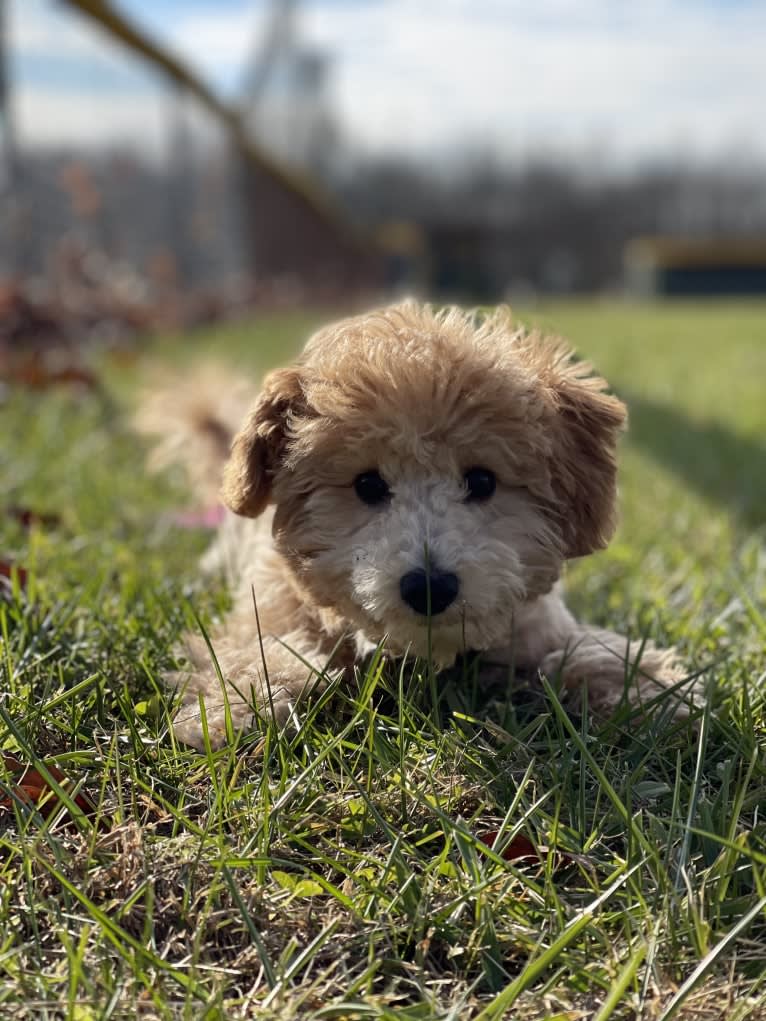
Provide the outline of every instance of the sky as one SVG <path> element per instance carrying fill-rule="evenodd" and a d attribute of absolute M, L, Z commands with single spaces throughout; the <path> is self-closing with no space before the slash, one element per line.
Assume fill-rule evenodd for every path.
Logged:
<path fill-rule="evenodd" d="M 298 18 L 301 37 L 330 58 L 328 95 L 342 134 L 359 152 L 401 154 L 434 162 L 455 153 L 494 152 L 517 161 L 541 154 L 627 166 L 649 160 L 682 158 L 731 162 L 766 160 L 766 0 L 322 0 L 302 0 Z M 106 42 L 82 19 L 47 0 L 10 0 L 10 33 L 16 89 L 14 115 L 17 133 L 25 144 L 131 142 L 149 148 L 159 145 L 168 123 L 169 94 L 151 74 Z M 256 49 L 271 4 L 265 0 L 118 0 L 121 8 L 204 74 L 223 95 L 237 96 L 248 56 Z"/>

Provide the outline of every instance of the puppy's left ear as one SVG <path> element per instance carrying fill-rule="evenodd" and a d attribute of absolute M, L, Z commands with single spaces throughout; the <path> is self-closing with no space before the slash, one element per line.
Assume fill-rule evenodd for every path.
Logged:
<path fill-rule="evenodd" d="M 553 388 L 557 411 L 556 444 L 552 467 L 552 482 L 558 498 L 566 557 L 582 556 L 596 549 L 603 549 L 612 537 L 617 523 L 617 441 L 627 421 L 627 410 L 621 400 L 604 392 L 607 386 L 605 380 L 591 374 L 589 365 L 566 361 Z"/>
<path fill-rule="evenodd" d="M 625 406 L 619 399 L 606 393 L 607 382 L 593 374 L 589 364 L 573 362 L 566 352 L 556 363 L 547 382 L 555 406 L 554 441 L 550 471 L 567 558 L 583 556 L 606 546 L 616 527 L 616 450 L 618 438 L 626 423 L 627 413 Z"/>
<path fill-rule="evenodd" d="M 230 456 L 224 468 L 221 494 L 223 501 L 232 511 L 243 516 L 256 517 L 264 510 L 270 499 L 273 478 L 282 465 L 288 440 L 289 420 L 306 407 L 300 370 L 293 368 L 275 370 L 265 378 L 261 392 L 244 425 L 233 441 Z"/>

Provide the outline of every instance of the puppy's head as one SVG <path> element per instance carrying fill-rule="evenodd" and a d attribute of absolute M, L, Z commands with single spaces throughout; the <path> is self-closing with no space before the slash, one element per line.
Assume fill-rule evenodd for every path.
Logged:
<path fill-rule="evenodd" d="M 225 472 L 223 498 L 236 513 L 253 516 L 274 503 L 274 540 L 298 580 L 318 605 L 333 607 L 374 641 L 387 634 L 393 650 L 432 651 L 437 658 L 449 662 L 462 648 L 487 649 L 509 640 L 514 606 L 551 589 L 564 559 L 584 555 L 606 544 L 614 527 L 616 441 L 626 415 L 622 403 L 604 393 L 605 385 L 559 341 L 515 326 L 506 308 L 479 322 L 457 308 L 442 311 L 407 303 L 335 324 L 314 335 L 297 364 L 267 376 L 261 395 L 235 442 Z"/>

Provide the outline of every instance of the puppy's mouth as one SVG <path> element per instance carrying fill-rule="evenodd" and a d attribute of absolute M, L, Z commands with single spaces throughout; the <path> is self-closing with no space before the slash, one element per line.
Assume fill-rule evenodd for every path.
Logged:
<path fill-rule="evenodd" d="M 401 601 L 397 606 L 383 612 L 370 612 L 370 608 L 364 608 L 368 621 L 373 621 L 378 629 L 391 633 L 415 634 L 419 636 L 425 636 L 427 632 L 443 634 L 462 631 L 470 621 L 470 613 L 466 602 L 455 603 L 446 610 L 436 614 L 422 614 L 415 611 Z"/>
<path fill-rule="evenodd" d="M 396 620 L 386 621 L 386 630 L 390 633 L 397 631 L 403 636 L 409 635 L 412 640 L 422 644 L 430 636 L 435 640 L 448 640 L 451 645 L 456 641 L 460 642 L 467 630 L 473 631 L 471 619 L 466 603 L 452 605 L 446 610 L 437 614 L 426 615 L 415 612 L 403 604 L 396 615 Z"/>
<path fill-rule="evenodd" d="M 467 615 L 467 605 L 463 603 L 436 614 L 422 614 L 412 611 L 404 606 L 403 610 L 409 622 L 422 630 L 451 630 L 465 623 Z"/>

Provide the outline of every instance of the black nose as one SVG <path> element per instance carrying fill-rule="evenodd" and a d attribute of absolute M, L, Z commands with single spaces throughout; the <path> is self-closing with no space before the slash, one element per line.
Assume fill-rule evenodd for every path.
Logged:
<path fill-rule="evenodd" d="M 423 615 L 436 615 L 444 611 L 455 599 L 459 590 L 459 581 L 456 574 L 432 570 L 428 575 L 422 568 L 408 572 L 400 578 L 400 591 L 402 599 L 417 613 Z"/>

